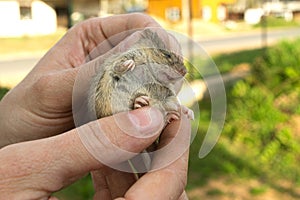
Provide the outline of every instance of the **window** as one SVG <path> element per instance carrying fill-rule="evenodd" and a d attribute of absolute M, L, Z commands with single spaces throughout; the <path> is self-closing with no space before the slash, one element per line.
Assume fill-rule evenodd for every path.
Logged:
<path fill-rule="evenodd" d="M 27 6 L 20 6 L 20 16 L 21 20 L 25 20 L 32 19 L 32 16 L 31 7 Z"/>

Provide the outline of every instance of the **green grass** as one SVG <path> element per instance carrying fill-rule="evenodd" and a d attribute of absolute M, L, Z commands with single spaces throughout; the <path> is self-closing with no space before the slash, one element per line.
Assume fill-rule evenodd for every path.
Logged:
<path fill-rule="evenodd" d="M 209 190 L 205 193 L 209 196 L 219 196 L 224 195 L 224 192 L 222 190 L 215 188 Z"/>
<path fill-rule="evenodd" d="M 262 187 L 253 187 L 249 189 L 249 193 L 254 196 L 257 196 L 263 194 L 267 191 L 268 187 L 264 186 L 260 186 Z"/>
<path fill-rule="evenodd" d="M 201 69 L 201 75 L 190 63 L 186 63 L 186 67 L 189 69 L 189 73 L 187 75 L 187 79 L 190 80 L 202 78 L 202 75 L 208 76 L 213 75 L 217 73 L 213 67 L 209 67 L 214 64 L 215 64 L 221 74 L 226 73 L 230 71 L 234 68 L 241 64 L 247 64 L 251 65 L 257 57 L 264 55 L 266 51 L 267 50 L 263 48 L 259 48 L 257 49 L 247 50 L 234 52 L 230 53 L 223 53 L 215 55 L 210 58 L 213 60 L 206 59 L 208 60 L 203 61 L 203 58 L 199 57 L 197 57 L 193 59 L 193 63 L 197 66 L 206 66 Z"/>
<path fill-rule="evenodd" d="M 8 88 L 4 88 L 0 87 L 0 101 L 3 97 L 9 90 Z"/>
<path fill-rule="evenodd" d="M 201 159 L 198 156 L 199 151 L 209 124 L 210 118 L 210 100 L 205 99 L 199 103 L 201 116 L 199 122 L 199 129 L 197 134 L 190 148 L 190 158 L 189 167 L 188 182 L 187 189 L 190 190 L 196 188 L 200 186 L 205 186 L 211 179 L 215 179 L 219 177 L 229 176 L 233 178 L 236 177 L 245 178 L 245 179 L 253 177 L 263 177 L 264 173 L 259 166 L 255 166 L 251 161 L 245 158 L 233 149 L 230 148 L 230 144 L 225 136 L 222 134 L 217 144 L 207 156 Z M 197 115 L 195 118 L 199 118 Z"/>
<path fill-rule="evenodd" d="M 78 200 L 92 200 L 93 198 L 94 190 L 93 192 L 93 187 L 90 174 L 84 177 L 70 186 L 54 194 L 54 196 L 58 197 L 60 199 L 64 199 L 69 200 L 67 199 Z"/>
<path fill-rule="evenodd" d="M 230 53 L 224 53 L 217 55 L 213 56 L 213 60 L 221 73 L 225 73 L 230 71 L 231 70 L 236 66 L 245 63 L 252 64 L 257 57 L 262 55 L 265 53 L 265 49 L 255 49 L 251 50 L 247 50 Z"/>
<path fill-rule="evenodd" d="M 290 21 L 286 21 L 284 18 L 280 17 L 277 17 L 269 16 L 266 18 L 266 22 L 265 22 L 268 28 L 286 27 L 296 27 L 300 25 L 300 22 L 295 20 Z M 263 22 L 258 23 L 260 24 L 254 25 L 254 27 L 261 27 Z"/>

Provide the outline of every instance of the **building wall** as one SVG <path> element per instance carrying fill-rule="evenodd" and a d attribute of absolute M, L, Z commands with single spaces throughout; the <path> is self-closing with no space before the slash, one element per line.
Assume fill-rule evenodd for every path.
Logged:
<path fill-rule="evenodd" d="M 25 6 L 20 6 L 19 1 L 12 1 L 6 0 L 8 1 L 0 1 L 0 37 L 14 37 L 28 35 L 37 35 L 50 34 L 55 32 L 57 27 L 56 16 L 54 9 L 49 6 L 41 1 L 34 1 L 30 4 Z"/>
<path fill-rule="evenodd" d="M 200 18 L 202 17 L 202 13 L 201 0 L 194 0 L 190 1 L 192 2 L 192 17 L 195 18 Z"/>
<path fill-rule="evenodd" d="M 97 16 L 99 14 L 100 8 L 100 1 L 98 0 L 73 0 L 73 12 L 79 12 L 83 14 L 88 17 L 95 16 Z"/>
<path fill-rule="evenodd" d="M 182 0 L 149 0 L 148 6 L 147 13 L 151 15 L 165 19 L 166 19 L 166 10 L 172 8 L 177 8 L 181 9 L 182 5 Z"/>
<path fill-rule="evenodd" d="M 166 17 L 166 10 L 169 8 L 174 7 L 178 7 L 180 10 L 182 16 L 182 14 L 184 9 L 187 8 L 187 3 L 190 1 L 192 5 L 191 4 L 192 10 L 192 17 L 195 18 L 203 18 L 203 15 L 207 14 L 207 12 L 210 12 L 211 17 L 207 20 L 215 22 L 219 21 L 219 18 L 222 18 L 222 12 L 224 12 L 224 7 L 219 7 L 222 5 L 231 4 L 236 2 L 236 0 L 153 0 L 149 0 L 149 4 L 147 12 L 151 15 L 152 15 L 163 18 L 164 20 Z"/>
<path fill-rule="evenodd" d="M 236 2 L 236 0 L 201 0 L 202 13 L 202 17 L 205 18 L 207 17 L 203 16 L 207 14 L 210 12 L 211 15 L 209 20 L 208 18 L 207 21 L 218 22 L 220 21 L 220 15 L 222 15 L 221 12 L 223 12 L 225 7 L 222 8 L 221 6 L 224 5 L 232 4 Z"/>

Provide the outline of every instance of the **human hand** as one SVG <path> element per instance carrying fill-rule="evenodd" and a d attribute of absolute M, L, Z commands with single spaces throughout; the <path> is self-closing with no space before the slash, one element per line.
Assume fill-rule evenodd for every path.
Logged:
<path fill-rule="evenodd" d="M 167 150 L 154 155 L 152 168 L 156 168 L 156 170 L 148 172 L 136 181 L 132 174 L 115 170 L 110 168 L 105 168 L 104 170 L 92 171 L 92 177 L 94 181 L 95 193 L 94 199 L 101 199 L 108 200 L 117 198 L 117 200 L 135 199 L 156 200 L 163 200 L 167 199 L 182 200 L 188 199 L 185 191 L 185 187 L 187 182 L 188 158 L 189 153 L 188 149 L 190 141 L 190 123 L 187 115 L 183 115 L 180 120 L 174 121 L 165 128 L 160 138 L 160 143 L 158 149 L 162 149 L 173 142 L 172 151 Z"/>
<path fill-rule="evenodd" d="M 87 57 L 96 46 L 110 36 L 126 30 L 151 26 L 158 27 L 157 23 L 146 15 L 132 14 L 99 19 L 92 19 L 78 25 L 72 29 L 42 58 L 29 75 L 0 102 L 0 127 L 2 128 L 0 136 L 0 147 L 13 143 L 47 137 L 63 133 L 61 135 L 45 139 L 12 145 L 0 150 L 0 160 L 6 160 L 5 165 L 1 165 L 0 170 L 1 178 L 0 184 L 3 194 L 12 195 L 23 198 L 47 197 L 54 191 L 61 189 L 91 170 L 102 169 L 104 176 L 108 176 L 104 169 L 103 165 L 93 158 L 82 146 L 82 142 L 76 133 L 78 129 L 74 129 L 65 133 L 64 132 L 73 128 L 72 101 L 72 95 L 75 78 L 85 62 Z M 109 128 L 109 132 L 116 133 L 111 135 L 112 139 L 119 139 L 115 143 L 127 150 L 133 152 L 139 152 L 151 144 L 158 134 L 143 141 L 133 142 L 131 138 L 122 139 L 114 129 L 116 126 L 110 125 L 112 117 L 99 120 L 105 121 Z M 148 173 L 128 190 L 128 192 L 124 191 L 125 196 L 140 188 L 143 184 L 160 175 L 167 173 L 163 170 Z M 186 161 L 169 168 L 165 167 L 167 172 L 178 169 L 185 174 Z M 108 42 L 110 48 L 116 47 L 122 38 Z M 182 192 L 185 184 L 175 187 L 174 193 Z M 110 189 L 114 189 L 115 180 L 108 185 Z M 94 121 L 82 127 L 89 127 L 98 122 Z M 94 176 L 96 185 L 100 184 L 98 176 Z M 110 158 L 115 158 L 110 154 L 106 155 Z M 177 177 L 175 172 L 171 178 Z M 129 187 L 127 179 L 123 179 Z M 181 132 L 189 133 L 187 129 Z M 180 179 L 187 177 L 183 174 Z M 171 191 L 167 195 L 174 195 Z M 140 112 L 144 111 L 140 110 L 132 112 Z M 167 136 L 172 133 L 166 133 Z M 147 187 L 142 189 L 147 190 Z"/>
<path fill-rule="evenodd" d="M 0 166 L 0 191 L 1 195 L 0 199 L 56 199 L 51 194 L 69 185 L 90 171 L 97 170 L 93 176 L 95 183 L 96 194 L 94 199 L 114 199 L 112 198 L 125 199 L 186 199 L 184 191 L 187 175 L 188 153 L 188 147 L 190 140 L 190 126 L 189 121 L 185 115 L 179 120 L 173 122 L 166 127 L 161 136 L 160 149 L 174 140 L 178 141 L 173 144 L 181 154 L 174 162 L 156 171 L 150 172 L 141 177 L 137 182 L 134 182 L 132 174 L 116 171 L 105 166 L 93 157 L 86 149 L 81 141 L 80 136 L 83 132 L 88 135 L 96 135 L 100 132 L 97 128 L 95 132 L 95 127 L 101 127 L 102 133 L 115 145 L 119 148 L 132 152 L 140 152 L 152 143 L 160 133 L 163 126 L 163 117 L 159 111 L 151 108 L 144 107 L 130 112 L 130 114 L 124 113 L 120 113 L 110 117 L 91 122 L 81 127 L 53 137 L 27 142 L 23 142 L 5 147 L 0 150 L 0 160 L 4 161 Z M 107 154 L 111 147 L 99 142 L 99 148 L 105 150 L 101 152 L 103 156 L 113 162 L 123 162 L 119 159 L 128 155 L 120 155 L 116 156 L 112 153 Z M 131 136 L 124 132 L 117 125 L 115 119 L 125 121 L 132 130 Z M 169 154 L 159 154 L 154 156 L 154 166 L 161 163 L 166 157 L 170 157 L 170 152 L 165 152 Z M 150 137 L 145 138 L 140 136 L 144 136 L 148 132 L 155 133 Z M 131 121 L 132 117 L 139 121 Z M 138 137 L 131 137 L 135 135 Z"/>
<path fill-rule="evenodd" d="M 24 80 L 7 94 L 0 102 L 0 111 L 1 109 L 0 122 L 1 131 L 0 138 L 0 148 L 6 145 L 22 141 L 37 139 L 59 134 L 74 128 L 72 112 L 72 92 L 75 78 L 82 65 L 86 62 L 86 58 L 93 49 L 99 44 L 111 36 L 125 31 L 139 28 L 152 27 L 160 27 L 153 19 L 146 15 L 140 14 L 127 14 L 129 15 L 115 16 L 104 18 L 97 18 L 91 19 L 77 25 L 67 32 L 65 36 L 40 60 L 34 68 Z M 123 38 L 119 36 L 118 40 L 110 41 L 108 49 L 115 47 Z"/>

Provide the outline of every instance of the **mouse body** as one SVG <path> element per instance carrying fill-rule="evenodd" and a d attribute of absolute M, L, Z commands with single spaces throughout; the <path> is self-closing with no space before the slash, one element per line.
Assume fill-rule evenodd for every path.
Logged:
<path fill-rule="evenodd" d="M 164 43 L 155 32 L 149 29 L 144 29 L 141 34 L 141 38 L 130 48 L 126 51 L 109 57 L 102 65 L 104 69 L 103 73 L 97 74 L 93 79 L 89 93 L 90 105 L 91 109 L 95 111 L 97 118 L 100 118 L 112 115 L 116 113 L 137 109 L 144 106 L 153 106 L 159 109 L 165 117 L 166 123 L 180 118 L 180 104 L 177 97 L 174 85 L 179 81 L 182 81 L 187 71 L 183 63 L 182 57 L 166 49 Z"/>

